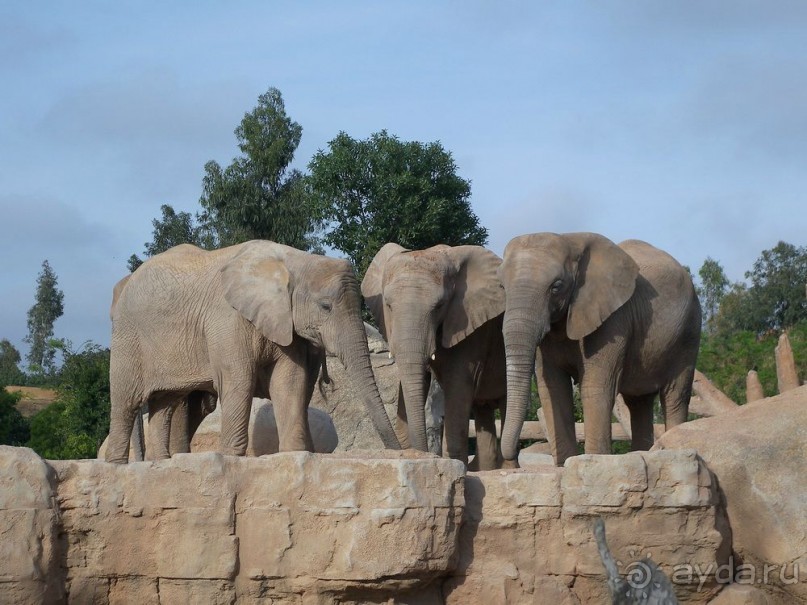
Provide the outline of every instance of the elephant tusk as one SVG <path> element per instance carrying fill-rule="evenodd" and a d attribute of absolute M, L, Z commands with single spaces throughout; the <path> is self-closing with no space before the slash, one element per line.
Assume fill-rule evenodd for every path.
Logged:
<path fill-rule="evenodd" d="M 435 360 L 436 358 L 436 354 L 433 353 L 431 357 L 432 360 Z"/>
<path fill-rule="evenodd" d="M 388 352 L 389 359 L 392 359 L 392 353 L 390 352 Z"/>

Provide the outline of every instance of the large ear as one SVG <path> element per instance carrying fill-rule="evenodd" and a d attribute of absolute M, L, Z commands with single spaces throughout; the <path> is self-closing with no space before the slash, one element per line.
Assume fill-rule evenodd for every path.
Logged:
<path fill-rule="evenodd" d="M 464 339 L 486 322 L 505 312 L 505 293 L 498 276 L 498 269 L 503 261 L 492 252 L 480 246 L 466 245 L 446 249 L 445 253 L 455 262 L 458 270 L 454 291 L 448 305 L 443 323 L 442 341 L 443 347 L 452 347 Z"/>
<path fill-rule="evenodd" d="M 370 264 L 362 281 L 361 291 L 366 303 L 377 323 L 380 331 L 385 340 L 389 343 L 389 338 L 384 317 L 383 284 L 384 267 L 390 258 L 407 250 L 398 244 L 392 243 L 387 243 L 377 253 Z"/>
<path fill-rule="evenodd" d="M 283 258 L 283 250 L 269 242 L 254 241 L 242 245 L 242 249 L 220 270 L 224 297 L 230 305 L 238 311 L 248 320 L 268 339 L 282 346 L 287 346 L 292 343 L 293 331 L 290 285 L 290 275 Z"/>
<path fill-rule="evenodd" d="M 571 244 L 573 249 L 579 254 L 575 289 L 570 303 L 567 321 L 567 337 L 573 340 L 580 340 L 595 330 L 614 312 L 629 300 L 634 292 L 639 271 L 638 265 L 630 256 L 613 242 L 601 235 L 590 233 L 576 233 L 563 235 Z"/>

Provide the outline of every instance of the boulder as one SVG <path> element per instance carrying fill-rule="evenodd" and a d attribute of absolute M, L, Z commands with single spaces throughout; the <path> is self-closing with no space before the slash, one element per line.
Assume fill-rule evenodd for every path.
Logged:
<path fill-rule="evenodd" d="M 805 472 L 807 460 L 807 387 L 803 386 L 771 398 L 747 404 L 732 412 L 683 424 L 665 433 L 654 446 L 653 450 L 695 449 L 717 477 L 731 527 L 734 556 L 732 569 L 736 582 L 753 582 L 777 602 L 807 602 L 807 482 Z"/>
<path fill-rule="evenodd" d="M 30 604 L 60 602 L 64 597 L 63 571 L 59 554 L 59 513 L 55 496 L 55 478 L 52 469 L 30 449 L 0 445 L 0 601 L 7 603 Z"/>

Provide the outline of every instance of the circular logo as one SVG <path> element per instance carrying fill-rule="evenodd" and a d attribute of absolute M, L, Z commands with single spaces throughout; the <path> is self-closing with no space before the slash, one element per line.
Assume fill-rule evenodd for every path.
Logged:
<path fill-rule="evenodd" d="M 632 588 L 639 589 L 644 589 L 649 585 L 652 579 L 652 569 L 646 561 L 638 561 L 628 565 L 626 569 L 626 581 Z"/>

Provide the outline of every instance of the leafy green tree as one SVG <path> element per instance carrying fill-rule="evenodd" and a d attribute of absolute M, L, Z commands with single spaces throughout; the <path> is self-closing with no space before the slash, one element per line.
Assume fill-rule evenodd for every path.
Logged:
<path fill-rule="evenodd" d="M 382 131 L 371 135 L 367 140 L 356 140 L 342 132 L 328 144 L 330 150 L 317 152 L 309 164 L 310 174 L 308 178 L 309 193 L 319 216 L 325 223 L 323 242 L 348 256 L 361 276 L 378 250 L 387 242 L 394 242 L 411 249 L 422 249 L 441 243 L 451 245 L 470 244 L 485 245 L 488 233 L 470 207 L 470 182 L 456 175 L 457 167 L 450 153 L 439 143 L 404 142 Z"/>
<path fill-rule="evenodd" d="M 203 209 L 200 218 L 205 234 L 215 247 L 230 245 L 254 239 L 267 239 L 305 250 L 317 250 L 317 224 L 306 202 L 303 173 L 290 167 L 302 135 L 302 127 L 287 116 L 281 93 L 275 88 L 271 88 L 259 97 L 258 104 L 251 112 L 246 113 L 235 133 L 242 156 L 236 157 L 228 167 L 223 168 L 213 160 L 206 164 L 200 203 Z"/>
<path fill-rule="evenodd" d="M 804 294 L 807 283 L 807 248 L 799 247 L 780 241 L 773 249 L 763 251 L 761 256 L 754 264 L 752 270 L 746 273 L 746 278 L 751 280 L 750 295 L 750 314 L 754 324 L 753 329 L 764 330 L 779 330 L 792 326 L 797 322 L 807 318 L 807 299 Z"/>
<path fill-rule="evenodd" d="M 786 329 L 807 318 L 807 299 L 804 294 L 807 283 L 807 249 L 780 241 L 773 249 L 763 251 L 751 270 L 745 273 L 745 277 L 750 280 L 750 286 L 735 283 L 724 296 L 714 320 L 716 330 L 725 334 L 737 331 L 749 331 L 759 335 Z"/>
<path fill-rule="evenodd" d="M 0 445 L 23 446 L 28 440 L 30 433 L 28 422 L 17 409 L 16 405 L 20 398 L 20 393 L 10 393 L 6 391 L 2 382 L 0 382 Z"/>
<path fill-rule="evenodd" d="M 24 340 L 31 346 L 26 358 L 32 373 L 49 376 L 55 371 L 55 354 L 57 347 L 53 339 L 53 326 L 56 320 L 62 316 L 64 310 L 63 303 L 64 296 L 62 291 L 57 288 L 57 276 L 50 266 L 46 259 L 37 280 L 37 288 L 35 298 L 35 304 L 29 309 L 27 318 L 28 334 Z"/>
<path fill-rule="evenodd" d="M 62 402 L 56 401 L 33 416 L 30 420 L 30 438 L 27 445 L 42 457 L 48 459 L 69 459 L 64 454 L 64 445 L 67 439 L 66 428 L 63 423 L 63 417 L 65 406 Z"/>
<path fill-rule="evenodd" d="M 212 243 L 202 234 L 202 227 L 198 224 L 194 216 L 187 212 L 176 213 L 172 206 L 163 203 L 160 209 L 162 215 L 160 219 L 153 219 L 153 240 L 144 244 L 144 253 L 147 258 L 165 251 L 172 247 L 185 243 L 196 245 L 205 248 L 212 248 Z M 129 259 L 127 265 L 130 272 L 134 272 L 144 261 L 134 253 Z"/>
<path fill-rule="evenodd" d="M 714 330 L 715 318 L 721 303 L 730 285 L 729 281 L 720 263 L 708 256 L 699 270 L 700 283 L 697 289 L 703 311 L 703 326 L 710 332 Z"/>
<path fill-rule="evenodd" d="M 24 373 L 19 369 L 18 364 L 22 360 L 19 352 L 10 341 L 3 338 L 0 342 L 0 385 L 21 385 L 25 384 L 26 378 Z"/>
<path fill-rule="evenodd" d="M 45 458 L 58 459 L 93 458 L 109 430 L 109 350 L 93 344 L 86 344 L 81 351 L 74 352 L 68 344 L 65 349 L 65 359 L 62 368 L 57 400 L 31 419 L 31 438 L 28 445 Z"/>

